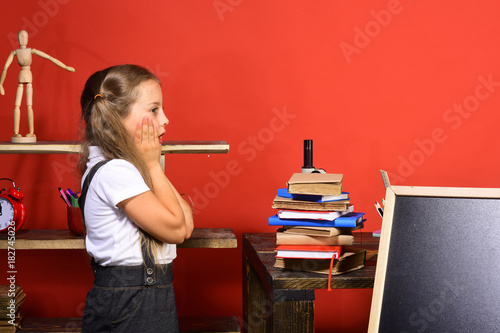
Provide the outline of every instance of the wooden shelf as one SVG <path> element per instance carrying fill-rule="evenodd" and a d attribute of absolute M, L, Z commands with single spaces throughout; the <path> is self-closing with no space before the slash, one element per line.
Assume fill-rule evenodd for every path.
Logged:
<path fill-rule="evenodd" d="M 9 142 L 0 142 L 0 154 L 55 154 L 80 153 L 80 143 L 77 141 L 40 141 L 35 143 L 16 144 Z M 229 152 L 229 144 L 224 141 L 164 141 L 162 145 L 162 154 L 224 154 Z"/>
<path fill-rule="evenodd" d="M 69 230 L 55 229 L 21 229 L 16 232 L 15 247 L 16 250 L 67 249 L 85 249 L 84 238 L 81 236 L 74 236 Z M 237 248 L 237 239 L 232 229 L 226 228 L 195 228 L 190 239 L 181 244 L 177 245 L 178 248 Z M 5 233 L 0 236 L 0 249 L 8 249 L 7 238 Z"/>
<path fill-rule="evenodd" d="M 181 333 L 208 332 L 218 332 L 235 333 L 240 332 L 238 321 L 236 317 L 179 317 L 179 327 Z M 32 333 L 50 332 L 52 333 L 75 332 L 81 332 L 81 318 L 26 318 L 28 319 L 23 319 L 21 332 Z"/>

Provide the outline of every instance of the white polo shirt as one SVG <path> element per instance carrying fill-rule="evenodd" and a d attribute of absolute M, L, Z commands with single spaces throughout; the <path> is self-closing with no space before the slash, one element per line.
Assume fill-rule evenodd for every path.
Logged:
<path fill-rule="evenodd" d="M 99 264 L 103 266 L 130 266 L 141 265 L 143 262 L 140 243 L 140 235 L 137 225 L 116 205 L 122 201 L 148 191 L 149 189 L 138 170 L 130 162 L 119 159 L 114 159 L 102 166 L 94 176 L 88 190 L 84 210 L 86 230 L 86 248 L 88 253 Z M 176 244 L 164 244 L 162 250 L 158 255 L 158 264 L 169 264 L 176 256 Z M 90 147 L 87 169 L 82 179 L 82 186 L 85 178 L 92 167 L 104 158 L 99 147 Z"/>

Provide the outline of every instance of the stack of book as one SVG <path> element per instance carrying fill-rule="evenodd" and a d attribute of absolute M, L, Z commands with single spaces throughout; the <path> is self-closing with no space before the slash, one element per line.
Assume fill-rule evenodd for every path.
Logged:
<path fill-rule="evenodd" d="M 21 304 L 23 303 L 26 296 L 21 287 L 17 285 L 15 286 L 4 285 L 0 285 L 0 332 L 5 333 L 15 332 L 20 328 L 20 324 L 22 317 L 20 311 Z"/>
<path fill-rule="evenodd" d="M 280 188 L 273 202 L 272 208 L 277 209 L 278 213 L 268 218 L 268 224 L 274 226 L 278 226 L 276 235 L 277 245 L 276 267 L 336 275 L 363 267 L 366 253 L 365 251 L 358 253 L 343 253 L 343 246 L 354 244 L 354 237 L 352 231 L 363 227 L 364 219 L 364 212 L 355 212 L 348 193 L 342 191 L 343 174 L 315 173 L 294 173 L 287 184 L 287 188 Z M 283 250 L 296 251 L 293 255 Z"/>

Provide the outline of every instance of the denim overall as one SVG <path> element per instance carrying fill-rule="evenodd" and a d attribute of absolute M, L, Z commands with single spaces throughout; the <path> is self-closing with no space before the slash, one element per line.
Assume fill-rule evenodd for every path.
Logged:
<path fill-rule="evenodd" d="M 178 321 L 173 284 L 172 264 L 156 265 L 147 253 L 146 247 L 143 241 L 141 247 L 144 264 L 137 266 L 101 266 L 92 259 L 91 263 L 95 279 L 93 288 L 88 292 L 82 322 L 82 333 L 97 333 L 112 332 L 123 333 L 127 332 L 134 333 L 158 333 L 162 332 L 169 333 L 179 333 Z M 79 201 L 82 213 L 85 201 L 86 191 L 95 172 L 104 162 L 93 167 L 84 183 Z"/>

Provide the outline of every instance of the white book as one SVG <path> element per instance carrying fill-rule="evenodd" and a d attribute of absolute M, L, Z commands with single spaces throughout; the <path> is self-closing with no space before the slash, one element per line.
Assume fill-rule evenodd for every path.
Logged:
<path fill-rule="evenodd" d="M 302 219 L 323 220 L 332 221 L 341 216 L 354 211 L 354 206 L 350 205 L 346 211 L 310 211 L 288 210 L 280 210 L 277 214 L 280 219 Z"/>

